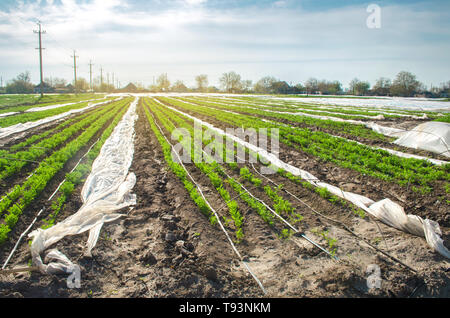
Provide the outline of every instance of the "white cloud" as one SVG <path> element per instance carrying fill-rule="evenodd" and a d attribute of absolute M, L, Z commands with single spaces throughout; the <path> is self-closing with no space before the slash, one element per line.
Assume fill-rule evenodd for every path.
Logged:
<path fill-rule="evenodd" d="M 183 0 L 189 5 L 199 5 L 207 2 L 207 0 Z"/>
<path fill-rule="evenodd" d="M 427 83 L 448 80 L 446 72 L 450 65 L 446 56 L 449 50 L 448 29 L 435 22 L 447 13 L 419 10 L 405 6 L 391 6 L 382 8 L 383 27 L 379 30 L 367 29 L 366 24 L 367 14 L 363 5 L 317 12 L 307 12 L 296 9 L 279 8 L 253 9 L 244 8 L 228 9 L 213 9 L 200 5 L 207 1 L 195 0 L 183 0 L 180 5 L 157 11 L 150 11 L 134 7 L 123 0 L 78 2 L 71 0 L 65 0 L 60 3 L 48 1 L 46 3 L 21 5 L 9 12 L 0 12 L 0 69 L 7 73 L 3 77 L 11 78 L 32 65 L 32 76 L 35 81 L 38 73 L 36 45 L 37 37 L 32 32 L 35 20 L 40 18 L 47 33 L 43 38 L 46 49 L 44 54 L 45 74 L 70 79 L 72 75 L 70 50 L 75 48 L 80 58 L 80 76 L 87 77 L 87 64 L 91 58 L 96 66 L 96 73 L 101 64 L 107 72 L 115 72 L 123 81 L 140 80 L 149 85 L 160 72 L 167 72 L 172 80 L 181 79 L 190 84 L 196 74 L 204 73 L 209 74 L 211 83 L 215 83 L 222 72 L 234 70 L 255 81 L 260 77 L 270 74 L 285 80 L 294 82 L 303 81 L 312 76 L 347 82 L 356 76 L 373 82 L 379 76 L 393 77 L 398 71 L 405 69 L 414 72 Z M 441 39 L 435 42 L 427 41 L 424 37 L 437 36 Z"/>
<path fill-rule="evenodd" d="M 280 1 L 275 1 L 273 4 L 273 6 L 278 7 L 283 7 L 287 5 L 286 1 L 278 0 Z"/>

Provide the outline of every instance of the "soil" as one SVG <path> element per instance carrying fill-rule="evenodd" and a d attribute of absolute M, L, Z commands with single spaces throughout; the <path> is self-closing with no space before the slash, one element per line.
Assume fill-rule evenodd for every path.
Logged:
<path fill-rule="evenodd" d="M 53 121 L 49 123 L 37 126 L 38 127 L 31 128 L 22 132 L 14 134 L 4 138 L 0 138 L 0 147 L 8 147 L 20 143 L 24 141 L 33 135 L 38 135 L 48 130 L 50 130 L 58 126 L 62 121 L 69 120 L 73 118 L 86 116 L 88 114 L 94 112 L 99 109 L 99 108 L 110 104 L 110 103 L 102 105 L 88 109 L 88 110 L 81 113 L 76 113 L 60 119 Z"/>
<path fill-rule="evenodd" d="M 369 146 L 386 148 L 402 152 L 426 157 L 446 161 L 448 161 L 448 157 L 428 151 L 419 149 L 415 149 L 393 144 L 387 141 L 373 139 L 354 135 L 338 130 L 316 126 L 309 125 L 305 123 L 301 123 L 270 116 L 270 112 L 265 115 L 255 114 L 238 111 L 232 111 L 239 114 L 249 115 L 260 118 L 270 120 L 291 126 L 293 127 L 306 128 L 314 132 L 319 131 L 359 142 Z M 387 120 L 359 119 L 361 121 L 372 121 L 382 126 L 390 127 L 408 130 L 413 128 L 422 123 L 426 122 L 426 119 L 422 120 L 412 119 L 405 117 L 391 118 Z M 195 100 L 190 102 L 195 104 Z"/>
<path fill-rule="evenodd" d="M 352 192 L 366 196 L 375 201 L 381 200 L 387 198 L 400 203 L 404 207 L 407 214 L 415 214 L 423 217 L 427 217 L 438 222 L 442 227 L 450 227 L 450 216 L 449 205 L 445 203 L 445 198 L 449 195 L 445 192 L 444 181 L 436 181 L 430 184 L 433 189 L 432 193 L 426 194 L 422 194 L 412 189 L 412 187 L 404 187 L 391 182 L 384 181 L 370 176 L 364 176 L 358 172 L 350 169 L 341 167 L 331 163 L 319 161 L 315 157 L 300 150 L 292 148 L 282 143 L 279 144 L 280 149 L 279 158 L 285 162 L 301 169 L 308 171 L 320 180 L 339 187 L 346 191 Z M 212 117 L 193 112 L 185 109 L 181 109 L 182 111 L 212 124 L 224 130 L 230 126 Z M 170 106 L 177 108 L 175 105 Z"/>
<path fill-rule="evenodd" d="M 40 158 L 33 160 L 34 162 L 27 163 L 22 169 L 13 175 L 4 179 L 0 181 L 0 193 L 9 193 L 11 189 L 13 189 L 15 185 L 23 183 L 39 165 L 39 163 L 49 156 L 54 152 L 59 150 L 65 147 L 69 143 L 74 140 L 81 135 L 85 131 L 81 129 L 76 132 L 65 141 L 45 154 Z M 89 149 L 90 145 L 97 140 L 103 131 L 113 121 L 112 117 L 96 134 L 93 139 L 78 152 L 66 165 L 68 167 L 75 165 L 78 160 L 87 149 Z M 55 188 L 56 188 L 60 181 L 57 180 L 61 179 L 62 180 L 67 172 L 71 170 L 69 169 L 62 169 L 50 182 L 57 182 Z M 115 115 L 120 111 L 121 110 L 116 110 Z M 46 188 L 52 188 L 50 185 Z M 54 132 L 56 133 L 62 129 Z"/>
<path fill-rule="evenodd" d="M 297 225 L 302 233 L 327 249 L 327 240 L 318 234 L 328 230 L 328 236 L 336 239 L 336 261 L 300 236 L 292 236 L 288 239 L 279 238 L 278 228 L 267 225 L 256 213 L 238 200 L 240 212 L 244 215 L 244 240 L 235 245 L 267 292 L 265 295 L 237 257 L 219 226 L 212 226 L 200 212 L 177 177 L 168 169 L 160 146 L 149 125 L 141 105 L 138 109 L 139 118 L 136 123 L 135 152 L 131 171 L 136 174 L 137 182 L 133 190 L 137 197 L 137 206 L 121 211 L 125 215 L 116 221 L 104 225 L 91 257 L 84 256 L 88 233 L 64 238 L 54 246 L 81 267 L 81 289 L 67 289 L 66 275 L 45 275 L 35 272 L 27 272 L 0 277 L 0 295 L 6 297 L 255 297 L 449 297 L 450 287 L 449 263 L 446 259 L 431 250 L 424 239 L 402 232 L 370 219 L 355 216 L 351 210 L 331 203 L 314 192 L 297 185 L 278 175 L 267 176 L 296 196 L 300 201 L 283 192 L 283 197 L 291 202 L 304 219 Z M 390 185 L 357 175 L 348 170 L 318 162 L 309 156 L 294 149 L 281 147 L 281 157 L 321 179 L 366 195 L 375 200 L 386 196 L 380 189 L 406 201 L 412 200 L 425 208 L 423 214 L 431 213 L 434 217 L 441 213 L 438 207 L 429 211 L 423 197 L 409 197 L 410 192 L 399 192 Z M 207 177 L 192 165 L 186 166 L 205 192 L 205 196 L 217 211 L 223 204 Z M 81 207 L 80 184 L 58 217 L 59 222 L 74 213 Z M 28 243 L 23 241 L 8 267 L 26 266 L 30 258 Z M 403 262 L 405 266 L 370 247 L 365 241 L 349 233 L 342 225 L 346 226 L 368 242 Z M 251 188 L 251 184 L 243 183 L 253 194 L 270 204 L 263 190 Z M 369 289 L 368 278 L 375 277 L 379 268 L 381 286 Z M 0 247 L 1 260 L 6 259 L 13 243 Z M 224 125 L 210 118 L 202 118 L 222 129 Z M 449 229 L 441 225 L 446 243 Z M 237 178 L 237 174 L 227 167 L 227 172 Z M 221 215 L 225 215 L 227 210 L 221 209 Z M 269 184 L 269 180 L 263 179 L 264 185 Z M 228 227 L 231 237 L 233 227 Z M 257 170 L 262 166 L 255 164 Z"/>

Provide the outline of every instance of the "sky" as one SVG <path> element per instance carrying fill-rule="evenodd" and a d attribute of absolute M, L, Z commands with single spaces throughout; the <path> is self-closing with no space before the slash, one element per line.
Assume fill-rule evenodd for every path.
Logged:
<path fill-rule="evenodd" d="M 73 80 L 73 50 L 77 50 L 77 76 L 89 79 L 89 61 L 93 63 L 93 77 L 99 76 L 102 67 L 105 81 L 113 73 L 123 87 L 131 81 L 149 86 L 162 73 L 166 73 L 172 83 L 179 79 L 191 87 L 195 86 L 195 75 L 207 74 L 211 85 L 219 86 L 219 78 L 224 72 L 235 71 L 244 79 L 255 82 L 265 76 L 272 76 L 292 84 L 303 83 L 310 77 L 329 80 L 338 80 L 346 87 L 353 78 L 368 81 L 373 85 L 380 76 L 393 79 L 399 71 L 410 71 L 427 86 L 439 84 L 450 80 L 450 0 L 418 1 L 382 0 L 378 1 L 284 0 L 60 0 L 1 0 L 0 5 L 0 74 L 4 84 L 22 72 L 29 71 L 33 82 L 39 83 L 38 35 L 32 32 L 38 29 L 36 22 L 40 20 L 46 33 L 42 35 L 44 76 L 64 78 L 69 82 Z M 376 5 L 380 11 L 368 11 L 369 5 Z"/>

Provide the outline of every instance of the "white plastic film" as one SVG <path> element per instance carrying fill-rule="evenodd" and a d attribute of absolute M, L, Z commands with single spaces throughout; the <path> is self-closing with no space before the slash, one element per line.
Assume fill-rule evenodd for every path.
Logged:
<path fill-rule="evenodd" d="M 382 222 L 390 226 L 415 235 L 425 237 L 428 244 L 435 251 L 450 259 L 450 252 L 444 245 L 443 241 L 440 237 L 441 233 L 438 223 L 427 219 L 424 220 L 418 216 L 405 214 L 403 207 L 387 198 L 376 202 L 362 195 L 344 191 L 338 187 L 322 182 L 310 173 L 306 171 L 293 166 L 284 162 L 277 157 L 263 149 L 253 144 L 249 143 L 210 124 L 170 106 L 164 105 L 164 106 L 189 118 L 216 132 L 229 138 L 241 145 L 255 152 L 264 159 L 268 161 L 276 168 L 281 168 L 288 172 L 305 180 L 317 187 L 325 188 L 333 194 L 351 202 L 378 219 Z"/>
<path fill-rule="evenodd" d="M 39 106 L 27 109 L 23 112 L 36 112 L 48 110 L 58 108 L 67 106 L 72 105 L 79 104 L 96 101 L 99 101 L 106 98 L 106 97 L 102 98 L 99 98 L 74 102 L 61 104 L 56 104 L 52 105 L 44 106 L 39 107 Z"/>
<path fill-rule="evenodd" d="M 96 245 L 102 225 L 117 219 L 123 215 L 114 212 L 128 206 L 136 204 L 136 195 L 131 192 L 136 182 L 135 173 L 128 173 L 133 159 L 134 149 L 134 124 L 137 118 L 136 109 L 138 97 L 132 103 L 124 116 L 102 147 L 99 155 L 95 160 L 92 166 L 92 170 L 85 183 L 82 190 L 82 197 L 83 205 L 76 213 L 46 230 L 38 229 L 27 235 L 32 238 L 31 251 L 33 262 L 39 268 L 42 273 L 51 273 L 56 268 L 68 272 L 72 265 L 67 262 L 61 255 L 53 262 L 46 264 L 42 262 L 40 254 L 46 249 L 66 236 L 79 234 L 90 230 L 87 246 L 86 255 L 90 255 L 92 248 Z"/>
<path fill-rule="evenodd" d="M 449 146 L 450 142 L 450 123 L 432 121 L 421 124 L 404 134 L 393 143 L 403 146 L 416 149 L 422 149 L 443 155 L 450 158 L 450 150 Z"/>
<path fill-rule="evenodd" d="M 111 101 L 106 101 L 98 103 L 92 104 L 88 104 L 88 106 L 80 109 L 74 109 L 64 113 L 49 117 L 44 118 L 36 121 L 32 121 L 24 123 L 21 123 L 4 128 L 0 128 L 0 139 L 11 135 L 17 133 L 48 123 L 64 118 L 70 115 L 78 113 L 83 112 L 91 108 L 99 106 L 105 104 L 117 101 L 125 97 L 120 97 Z"/>
<path fill-rule="evenodd" d="M 319 119 L 326 120 L 331 120 L 339 122 L 344 122 L 352 124 L 364 125 L 365 126 L 380 134 L 391 137 L 399 137 L 394 143 L 408 148 L 426 150 L 435 153 L 450 157 L 450 151 L 449 147 L 450 141 L 450 123 L 434 122 L 428 122 L 421 124 L 410 130 L 401 129 L 390 127 L 382 126 L 374 122 L 367 122 L 355 120 L 348 120 L 336 117 L 316 115 L 301 112 L 291 113 L 281 112 L 273 110 L 264 110 L 264 111 L 273 113 L 297 115 Z M 389 151 L 393 154 L 400 155 L 393 151 Z"/>
<path fill-rule="evenodd" d="M 402 152 L 387 148 L 371 146 L 352 140 L 348 139 L 338 136 L 331 135 L 331 136 L 349 141 L 350 142 L 355 142 L 361 145 L 368 147 L 372 149 L 377 149 L 386 151 L 396 156 L 406 158 L 412 158 L 420 160 L 425 160 L 430 162 L 436 165 L 444 165 L 450 162 L 445 161 L 426 157 L 412 154 Z M 272 120 L 269 120 L 261 118 L 262 121 L 275 123 L 275 124 L 284 126 L 289 127 L 286 124 Z M 227 110 L 220 109 L 221 111 L 234 114 L 235 115 L 240 115 L 240 114 Z M 197 104 L 185 101 L 181 101 L 194 106 L 198 106 Z M 394 128 L 390 128 L 393 129 L 391 132 L 393 134 L 398 130 Z M 378 130 L 380 126 L 377 125 Z M 294 129 L 297 127 L 290 127 Z M 388 128 L 387 126 L 382 128 Z M 403 130 L 400 131 L 404 132 Z"/>

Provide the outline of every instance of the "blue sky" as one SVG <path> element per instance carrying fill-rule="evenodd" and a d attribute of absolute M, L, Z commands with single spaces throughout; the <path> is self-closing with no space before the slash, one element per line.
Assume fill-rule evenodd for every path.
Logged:
<path fill-rule="evenodd" d="M 34 82 L 38 82 L 39 72 L 36 35 L 32 31 L 36 28 L 35 21 L 40 18 L 47 33 L 43 36 L 44 50 L 44 77 L 63 77 L 70 81 L 73 77 L 71 50 L 77 49 L 78 61 L 78 76 L 88 78 L 88 64 L 91 59 L 94 64 L 94 76 L 98 76 L 102 66 L 105 75 L 114 73 L 123 86 L 132 81 L 149 85 L 160 73 L 167 73 L 171 81 L 182 80 L 189 86 L 194 85 L 194 75 L 207 74 L 211 85 L 218 85 L 218 79 L 222 73 L 233 70 L 254 82 L 267 74 L 292 83 L 304 82 L 310 77 L 341 81 L 345 86 L 355 77 L 373 84 L 380 76 L 392 78 L 402 70 L 412 71 L 427 86 L 450 80 L 450 1 L 391 1 L 267 0 L 166 0 L 108 0 L 40 0 L 1 0 L 0 5 L 0 74 L 4 82 L 29 69 Z M 381 29 L 370 29 L 365 22 L 370 14 L 366 10 L 371 3 L 380 6 Z"/>

